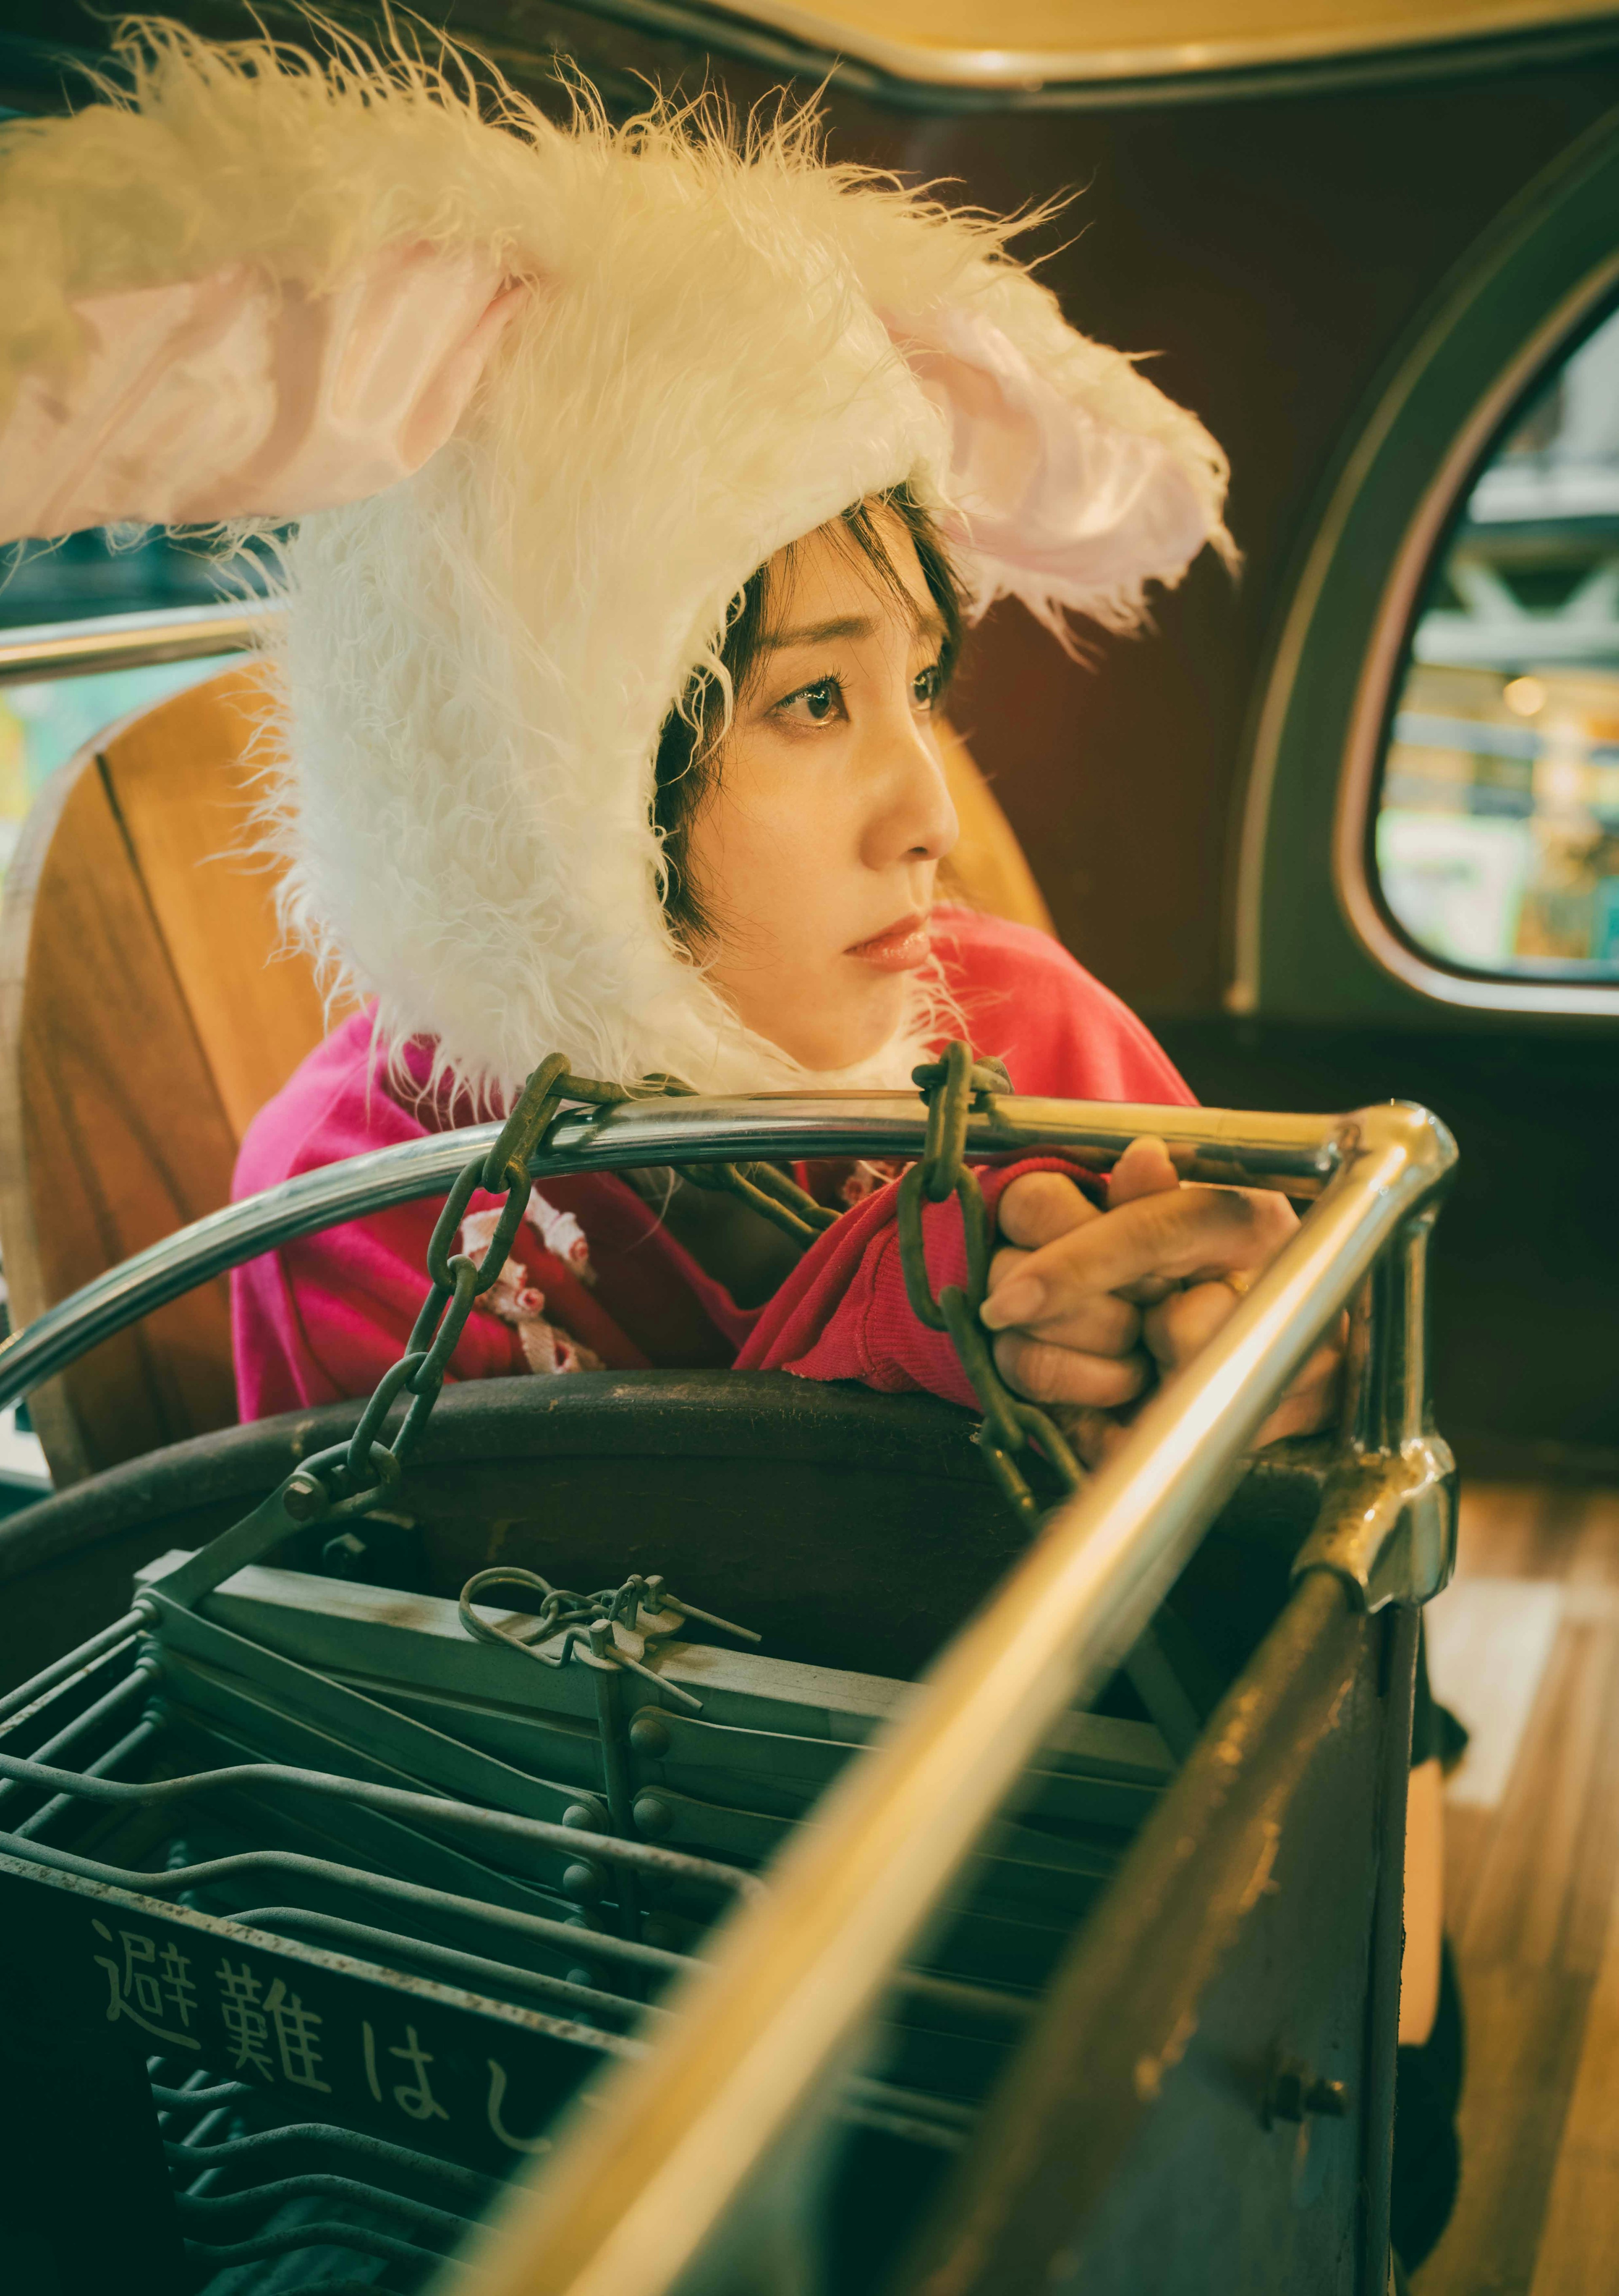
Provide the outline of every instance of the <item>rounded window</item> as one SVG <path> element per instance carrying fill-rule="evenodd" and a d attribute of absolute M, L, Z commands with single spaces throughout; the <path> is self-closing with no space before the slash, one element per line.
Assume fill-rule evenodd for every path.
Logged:
<path fill-rule="evenodd" d="M 1371 857 L 1380 900 L 1401 935 L 1422 955 L 1449 969 L 1518 980 L 1619 982 L 1619 309 L 1611 308 L 1541 377 L 1477 472 L 1422 597 L 1395 700 L 1375 809 Z"/>

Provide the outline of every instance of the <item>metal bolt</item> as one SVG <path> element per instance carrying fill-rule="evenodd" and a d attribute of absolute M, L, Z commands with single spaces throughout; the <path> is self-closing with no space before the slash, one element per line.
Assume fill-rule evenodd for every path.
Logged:
<path fill-rule="evenodd" d="M 295 1521 L 308 1521 L 325 1512 L 328 1503 L 326 1491 L 317 1480 L 311 1476 L 298 1474 L 292 1479 L 283 1494 L 284 1511 Z"/>
<path fill-rule="evenodd" d="M 1348 2109 L 1345 2084 L 1317 2076 L 1309 2066 L 1297 2060 L 1286 2060 L 1277 2067 L 1265 2098 L 1262 2116 L 1267 2128 L 1278 2121 L 1297 2124 L 1309 2116 L 1344 2118 Z"/>
<path fill-rule="evenodd" d="M 671 1741 L 666 1723 L 660 1716 L 651 1710 L 643 1710 L 636 1715 L 630 1725 L 629 1738 L 632 1749 L 648 1759 L 660 1759 L 668 1753 Z"/>
<path fill-rule="evenodd" d="M 563 1875 L 562 1887 L 566 1895 L 577 1900 L 593 1901 L 601 1895 L 604 1879 L 598 1866 L 583 1859 L 569 1864 Z"/>
<path fill-rule="evenodd" d="M 335 1576 L 345 1578 L 353 1577 L 368 1553 L 366 1542 L 352 1530 L 345 1530 L 326 1541 L 323 1546 L 322 1558 L 325 1567 Z"/>
<path fill-rule="evenodd" d="M 666 1800 L 652 1792 L 643 1792 L 635 1798 L 632 1813 L 637 1825 L 642 1834 L 657 1839 L 670 1832 L 673 1824 L 673 1815 Z"/>
<path fill-rule="evenodd" d="M 591 1800 L 581 1800 L 570 1803 L 564 1809 L 562 1818 L 563 1824 L 571 1828 L 604 1833 L 608 1829 L 607 1814 L 600 1803 Z"/>

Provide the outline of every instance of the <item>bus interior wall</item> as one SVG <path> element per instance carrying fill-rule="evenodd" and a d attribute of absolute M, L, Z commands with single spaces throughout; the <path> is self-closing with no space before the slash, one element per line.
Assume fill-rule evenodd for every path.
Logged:
<path fill-rule="evenodd" d="M 908 138 L 908 164 L 964 177 L 972 194 L 1009 203 L 1066 179 L 1081 196 L 1040 243 L 1060 242 L 1044 274 L 1098 334 L 1155 351 L 1154 377 L 1205 413 L 1234 466 L 1230 523 L 1244 560 L 1235 582 L 1210 559 L 1153 610 L 1155 637 L 1062 659 L 1016 609 L 998 608 L 973 640 L 951 709 L 1031 856 L 1064 943 L 1145 1017 L 1209 1104 L 1327 1110 L 1407 1096 L 1433 1107 L 1455 1130 L 1464 1153 L 1434 1253 L 1434 1406 L 1467 1473 L 1610 1476 L 1619 1470 L 1619 1387 L 1613 1372 L 1613 1302 L 1619 1287 L 1619 1221 L 1603 1209 L 1619 1098 L 1610 1027 L 1462 1015 L 1409 996 L 1396 1021 L 1234 1014 L 1223 1009 L 1233 959 L 1237 828 L 1264 670 L 1335 462 L 1396 344 L 1452 267 L 1527 183 L 1619 101 L 1619 62 L 1611 53 L 1564 67 L 1256 101 L 930 123 Z"/>

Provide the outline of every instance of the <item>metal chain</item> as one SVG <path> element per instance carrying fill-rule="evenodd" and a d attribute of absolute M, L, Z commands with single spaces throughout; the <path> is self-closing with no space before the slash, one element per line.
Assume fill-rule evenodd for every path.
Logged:
<path fill-rule="evenodd" d="M 462 1168 L 435 1225 L 426 1257 L 431 1285 L 403 1356 L 385 1372 L 362 1413 L 346 1450 L 306 1461 L 283 1496 L 296 1519 L 367 1509 L 397 1483 L 432 1413 L 457 1344 L 478 1299 L 498 1281 L 530 1202 L 530 1164 L 565 1103 L 607 1108 L 631 1097 L 688 1095 L 690 1088 L 671 1077 L 648 1077 L 633 1094 L 571 1072 L 564 1055 L 553 1054 L 534 1069 L 490 1150 Z M 1078 1461 L 1050 1415 L 1012 1393 L 1000 1378 L 978 1316 L 988 1288 L 992 1229 L 977 1177 L 964 1161 L 968 1118 L 990 1094 L 1010 1092 L 1010 1079 L 999 1062 L 974 1062 L 970 1045 L 957 1039 L 938 1059 L 912 1071 L 929 1110 L 924 1154 L 899 1183 L 898 1214 L 901 1266 L 909 1304 L 925 1325 L 948 1332 L 984 1414 L 974 1437 L 1005 1497 L 1031 1531 L 1045 1509 L 1016 1462 L 1031 1447 L 1047 1461 L 1070 1493 L 1084 1480 Z M 804 1248 L 838 1218 L 771 1165 L 711 1163 L 674 1167 L 696 1185 L 732 1192 Z M 1149 1711 L 1178 1751 L 1196 1734 L 1196 1719 L 1165 1670 L 1149 1629 L 1127 1666 Z M 954 1193 L 961 1210 L 967 1260 L 967 1286 L 948 1285 L 935 1297 L 926 1267 L 922 1204 L 946 1201 Z M 506 1201 L 481 1264 L 452 1249 L 473 1193 L 505 1189 Z M 391 1444 L 381 1439 L 389 1412 L 402 1393 L 411 1399 Z"/>
<path fill-rule="evenodd" d="M 933 1329 L 948 1332 L 984 1415 L 974 1437 L 1003 1494 L 1031 1529 L 1045 1508 L 1017 1465 L 1018 1456 L 1031 1447 L 1049 1463 L 1070 1492 L 1082 1481 L 1082 1472 L 1062 1432 L 1046 1412 L 1013 1394 L 1000 1377 L 978 1314 L 989 1288 L 992 1226 L 976 1175 L 964 1161 L 968 1116 L 991 1094 L 1010 1091 L 1010 1081 L 999 1062 L 974 1062 L 970 1045 L 958 1039 L 947 1046 L 941 1059 L 912 1071 L 929 1110 L 924 1158 L 907 1171 L 900 1183 L 898 1206 L 900 1260 L 909 1304 L 920 1321 Z M 935 1297 L 926 1265 L 923 1220 L 923 1202 L 942 1203 L 954 1194 L 961 1210 L 967 1264 L 967 1286 L 946 1285 Z"/>
<path fill-rule="evenodd" d="M 564 1054 L 552 1054 L 531 1072 L 491 1148 L 463 1167 L 436 1222 L 426 1256 L 431 1285 L 402 1357 L 384 1373 L 361 1414 L 342 1461 L 343 1496 L 357 1498 L 391 1488 L 420 1441 L 474 1305 L 498 1280 L 530 1205 L 529 1165 L 564 1103 L 609 1107 L 629 1096 L 686 1095 L 691 1088 L 670 1076 L 648 1077 L 635 1095 L 571 1072 Z M 957 1040 L 937 1060 L 913 1071 L 929 1110 L 924 1155 L 900 1183 L 898 1209 L 901 1266 L 912 1310 L 932 1329 L 948 1331 L 984 1414 L 975 1438 L 999 1485 L 1021 1518 L 1032 1526 L 1043 1509 L 1015 1461 L 1031 1444 L 1072 1490 L 1082 1474 L 1063 1435 L 1047 1414 L 1012 1394 L 999 1377 L 977 1315 L 989 1286 L 990 1222 L 975 1174 L 963 1161 L 968 1115 L 987 1093 L 1010 1090 L 1009 1078 L 998 1062 L 974 1063 L 970 1046 Z M 733 1193 L 804 1248 L 839 1217 L 770 1164 L 715 1162 L 676 1167 L 695 1185 Z M 960 1205 L 967 1252 L 968 1284 L 932 1291 L 923 1240 L 922 1203 L 944 1201 L 953 1193 Z M 473 1193 L 505 1191 L 506 1201 L 481 1264 L 453 1248 Z M 338 1494 L 308 1475 L 299 1496 L 307 1513 L 321 1512 Z M 402 1393 L 410 1402 L 391 1443 L 382 1439 L 388 1416 Z"/>
<path fill-rule="evenodd" d="M 433 1229 L 426 1257 L 431 1285 L 403 1354 L 383 1374 L 363 1410 L 341 1464 L 341 1495 L 363 1507 L 398 1481 L 433 1411 L 454 1355 L 477 1300 L 498 1282 L 528 1208 L 530 1192 L 529 1167 L 554 1119 L 567 1103 L 607 1108 L 627 1099 L 689 1095 L 691 1088 L 673 1077 L 650 1077 L 631 1093 L 571 1072 L 565 1055 L 553 1053 L 531 1072 L 491 1148 L 468 1162 L 457 1176 Z M 768 1165 L 714 1163 L 675 1167 L 696 1185 L 736 1194 L 804 1248 L 838 1217 Z M 506 1201 L 481 1264 L 453 1248 L 473 1193 L 505 1190 Z M 307 1462 L 288 1502 L 294 1513 L 321 1514 L 336 1496 Z M 411 1399 L 391 1443 L 382 1439 L 389 1413 L 402 1393 Z"/>
<path fill-rule="evenodd" d="M 499 1281 L 531 1194 L 528 1163 L 564 1102 L 608 1106 L 624 1097 L 617 1088 L 571 1073 L 565 1056 L 554 1053 L 532 1071 L 489 1151 L 468 1161 L 457 1176 L 433 1229 L 426 1256 L 431 1285 L 402 1357 L 385 1372 L 366 1404 L 349 1444 L 343 1472 L 350 1491 L 393 1484 L 419 1442 L 443 1385 L 449 1364 L 477 1300 Z M 453 1248 L 473 1193 L 505 1190 L 506 1201 L 481 1264 Z M 411 1398 L 402 1423 L 391 1443 L 380 1439 L 390 1411 L 402 1391 Z"/>
<path fill-rule="evenodd" d="M 686 1179 L 700 1187 L 733 1193 L 804 1248 L 833 1225 L 840 1215 L 835 1210 L 820 1205 L 814 1197 L 774 1167 L 757 1163 L 719 1163 L 678 1167 Z"/>
<path fill-rule="evenodd" d="M 1050 1415 L 1010 1392 L 1000 1377 L 978 1314 L 987 1292 L 991 1248 L 990 1221 L 976 1177 L 964 1160 L 968 1117 L 990 1093 L 1010 1091 L 1010 1079 L 998 1062 L 974 1063 L 969 1045 L 955 1040 L 937 1061 L 912 1071 L 928 1105 L 929 1120 L 923 1160 L 908 1171 L 899 1185 L 899 1226 L 902 1270 L 912 1310 L 932 1328 L 947 1330 L 984 1414 L 974 1437 L 1001 1490 L 1027 1528 L 1033 1531 L 1046 1509 L 1020 1471 L 1016 1456 L 1032 1447 L 1058 1474 L 1067 1495 L 1080 1488 L 1084 1472 Z M 1200 1734 L 1203 1719 L 1152 1627 L 1143 1629 L 1123 1668 L 1147 1715 L 1177 1759 L 1184 1759 Z M 954 1193 L 961 1208 L 967 1259 L 967 1287 L 946 1285 L 935 1299 L 925 1264 L 923 1201 L 942 1202 Z"/>

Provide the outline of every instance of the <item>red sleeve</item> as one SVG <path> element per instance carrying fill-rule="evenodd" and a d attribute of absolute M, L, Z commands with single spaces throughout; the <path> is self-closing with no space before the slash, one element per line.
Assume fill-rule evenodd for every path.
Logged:
<path fill-rule="evenodd" d="M 781 1369 L 817 1380 L 854 1379 L 883 1392 L 925 1390 L 971 1406 L 975 1398 L 948 1334 L 923 1324 L 909 1308 L 900 1257 L 896 1182 L 868 1197 L 822 1235 L 768 1303 L 736 1360 L 738 1369 Z M 944 1285 L 966 1283 L 966 1250 L 959 1208 L 954 1198 L 923 1209 L 924 1240 L 934 1297 Z M 1093 1191 L 1095 1179 L 1056 1156 L 1032 1156 L 997 1169 L 980 1168 L 979 1178 L 992 1218 L 1001 1192 L 1015 1177 L 1038 1169 L 1063 1172 Z"/>
<path fill-rule="evenodd" d="M 231 1281 L 234 1343 L 240 1409 L 244 1420 L 368 1392 L 404 1350 L 428 1289 L 425 1253 L 443 1199 L 406 1204 L 300 1239 L 234 1271 Z M 539 1298 L 530 1313 L 611 1368 L 725 1363 L 752 1321 L 663 1229 L 656 1214 L 616 1175 L 585 1174 L 546 1185 L 550 1210 L 573 1213 L 592 1260 L 590 1282 L 549 1248 L 530 1221 L 521 1226 L 512 1253 Z M 235 1174 L 234 1193 L 241 1197 L 356 1155 L 423 1137 L 424 1100 L 407 1107 L 391 1095 L 372 1042 L 369 1014 L 361 1013 L 317 1047 L 248 1129 Z M 528 1372 L 521 1330 L 483 1299 L 475 1306 L 449 1364 L 455 1381 Z M 477 1192 L 467 1209 L 473 1213 L 497 1208 L 500 1199 Z"/>
<path fill-rule="evenodd" d="M 1045 1096 L 1184 1106 L 1194 1097 L 1144 1025 L 1054 941 L 1031 930 L 956 912 L 948 914 L 947 963 L 958 1003 L 968 1019 L 976 1049 L 1005 1058 L 1016 1090 Z M 883 1391 L 925 1390 L 969 1406 L 974 1399 L 948 1334 L 924 1327 L 910 1309 L 900 1266 L 896 1185 L 890 1185 L 846 1214 L 814 1246 L 768 1305 L 737 1358 L 738 1368 L 784 1369 L 820 1380 L 855 1379 Z M 960 1210 L 953 1199 L 924 1210 L 924 1233 L 933 1290 L 966 1280 Z M 1037 1168 L 1066 1172 L 1094 1193 L 1092 1177 L 1048 1154 L 978 1173 L 991 1216 L 1003 1189 L 1016 1177 Z"/>
<path fill-rule="evenodd" d="M 429 1201 L 401 1207 L 300 1240 L 234 1272 L 232 1287 L 234 1349 L 240 1406 L 243 1420 L 368 1392 L 404 1350 L 429 1288 L 424 1267 L 427 1242 L 442 1202 Z M 516 1330 L 489 1313 L 474 1310 L 450 1361 L 452 1379 L 480 1378 L 526 1370 Z"/>

